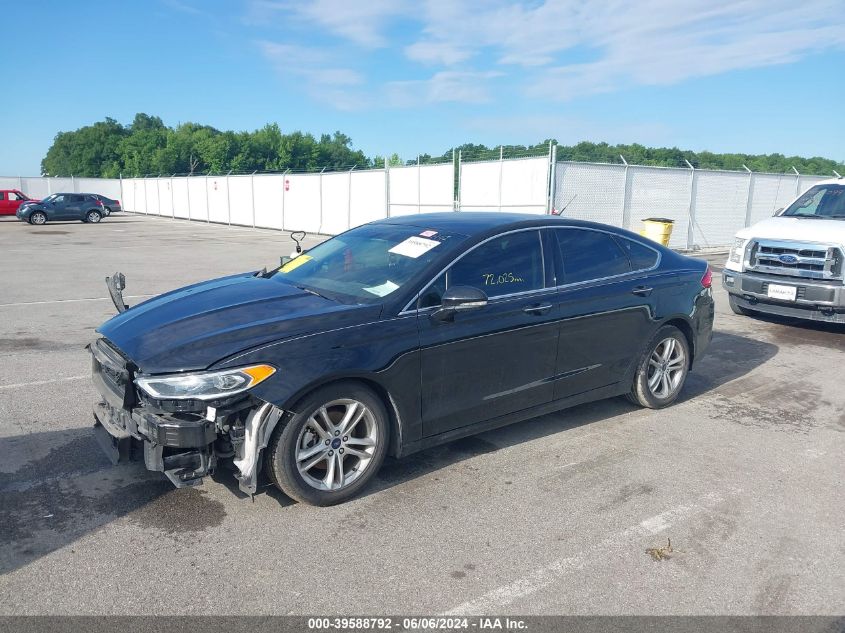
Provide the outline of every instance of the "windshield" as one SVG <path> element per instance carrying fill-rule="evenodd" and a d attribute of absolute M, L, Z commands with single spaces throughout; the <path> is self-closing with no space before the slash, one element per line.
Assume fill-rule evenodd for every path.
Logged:
<path fill-rule="evenodd" d="M 374 303 L 397 291 L 413 277 L 422 271 L 445 250 L 447 241 L 449 248 L 461 241 L 464 237 L 418 227 L 374 224 L 359 227 L 326 241 L 282 266 L 274 275 L 277 279 L 319 294 L 336 295 L 361 303 Z"/>
<path fill-rule="evenodd" d="M 50 202 L 56 198 L 57 196 L 57 194 L 52 194 L 43 199 L 42 200 L 43 203 Z"/>
<path fill-rule="evenodd" d="M 812 187 L 789 207 L 783 214 L 784 216 L 797 217 L 832 218 L 845 218 L 845 185 L 819 185 Z"/>

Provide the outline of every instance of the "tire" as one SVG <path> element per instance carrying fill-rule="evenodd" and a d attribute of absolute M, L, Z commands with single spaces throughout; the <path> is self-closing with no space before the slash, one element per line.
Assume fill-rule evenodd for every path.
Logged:
<path fill-rule="evenodd" d="M 88 223 L 98 223 L 102 220 L 102 215 L 99 211 L 95 210 L 89 210 L 86 214 L 84 221 Z"/>
<path fill-rule="evenodd" d="M 345 381 L 325 386 L 314 391 L 302 399 L 293 409 L 297 411 L 284 426 L 276 429 L 267 449 L 265 466 L 271 481 L 284 493 L 297 501 L 317 506 L 329 506 L 343 502 L 357 495 L 375 476 L 385 457 L 389 441 L 388 416 L 382 401 L 372 390 L 357 382 Z M 352 425 L 343 433 L 341 427 L 347 414 Z M 325 410 L 328 420 L 320 412 Z"/>
<path fill-rule="evenodd" d="M 734 295 L 729 293 L 729 305 L 733 313 L 739 315 L 746 316 L 750 316 L 754 314 L 754 312 L 743 307 L 739 305 Z"/>
<path fill-rule="evenodd" d="M 111 209 L 108 207 L 104 207 L 104 211 L 105 217 L 109 217 L 111 214 Z"/>
<path fill-rule="evenodd" d="M 45 213 L 40 211 L 36 211 L 31 214 L 29 218 L 29 222 L 34 225 L 44 225 L 47 221 L 47 217 Z"/>
<path fill-rule="evenodd" d="M 660 328 L 649 343 L 637 367 L 631 391 L 627 397 L 633 403 L 646 408 L 657 409 L 667 407 L 676 400 L 682 389 L 689 371 L 690 357 L 689 344 L 684 334 L 675 326 L 668 325 Z"/>

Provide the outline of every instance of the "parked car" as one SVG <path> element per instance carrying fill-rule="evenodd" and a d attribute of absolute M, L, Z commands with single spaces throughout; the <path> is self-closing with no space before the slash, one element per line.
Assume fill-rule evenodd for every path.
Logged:
<path fill-rule="evenodd" d="M 120 201 L 115 199 L 111 199 L 101 194 L 88 194 L 99 200 L 103 203 L 104 207 L 105 215 L 108 216 L 114 212 L 122 212 Z"/>
<path fill-rule="evenodd" d="M 774 216 L 738 232 L 725 266 L 722 283 L 729 294 L 730 306 L 734 313 L 744 315 L 763 313 L 820 321 L 845 323 L 845 192 L 845 179 L 832 179 L 818 183 L 801 195 L 784 210 L 780 208 Z"/>
<path fill-rule="evenodd" d="M 16 210 L 16 216 L 19 220 L 24 221 L 37 225 L 42 225 L 49 221 L 58 221 L 79 220 L 90 223 L 98 223 L 105 215 L 103 203 L 89 194 L 65 193 L 55 193 L 38 202 L 23 204 Z"/>
<path fill-rule="evenodd" d="M 32 200 L 20 191 L 15 189 L 8 189 L 4 190 L 0 190 L 0 215 L 15 215 L 19 207 L 26 202 L 38 202 Z"/>
<path fill-rule="evenodd" d="M 386 455 L 403 456 L 441 443 L 589 401 L 621 395 L 644 407 L 663 408 L 677 399 L 689 371 L 711 341 L 714 310 L 709 267 L 622 229 L 556 217 L 481 212 L 424 214 L 376 221 L 337 236 L 271 270 L 233 275 L 172 291 L 127 309 L 122 300 L 123 274 L 110 279 L 110 291 L 120 312 L 97 330 L 102 336 L 89 346 L 93 359 L 93 381 L 103 400 L 95 406 L 95 436 L 114 462 L 142 456 L 147 469 L 163 472 L 177 488 L 196 484 L 225 460 L 230 460 L 243 492 L 254 494 L 261 469 L 290 498 L 325 506 L 349 499 L 370 482 Z"/>

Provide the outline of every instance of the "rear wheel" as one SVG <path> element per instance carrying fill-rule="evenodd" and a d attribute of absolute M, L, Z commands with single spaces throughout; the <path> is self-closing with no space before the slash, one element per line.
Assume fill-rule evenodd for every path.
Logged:
<path fill-rule="evenodd" d="M 44 225 L 47 221 L 47 217 L 45 213 L 40 211 L 35 211 L 30 215 L 29 222 L 34 225 Z"/>
<path fill-rule="evenodd" d="M 688 373 L 690 356 L 689 345 L 685 336 L 677 327 L 669 325 L 661 327 L 649 343 L 637 369 L 631 391 L 627 396 L 630 401 L 641 406 L 654 409 L 666 407 L 676 400 L 685 382 Z"/>
<path fill-rule="evenodd" d="M 281 429 L 277 429 L 268 447 L 266 467 L 271 480 L 286 494 L 297 501 L 320 506 L 329 506 L 348 500 L 360 492 L 376 474 L 386 454 L 389 436 L 388 417 L 381 399 L 368 388 L 358 382 L 340 382 L 316 390 L 304 398 L 294 409 L 298 411 Z"/>
<path fill-rule="evenodd" d="M 96 210 L 91 210 L 86 214 L 85 221 L 89 223 L 98 223 L 101 221 L 102 217 L 101 213 Z"/>
<path fill-rule="evenodd" d="M 729 294 L 729 305 L 733 313 L 738 315 L 749 316 L 754 314 L 754 312 L 745 308 L 742 306 L 740 306 L 734 294 Z"/>
<path fill-rule="evenodd" d="M 104 213 L 106 217 L 110 216 L 111 212 L 111 209 L 108 207 L 104 207 Z"/>

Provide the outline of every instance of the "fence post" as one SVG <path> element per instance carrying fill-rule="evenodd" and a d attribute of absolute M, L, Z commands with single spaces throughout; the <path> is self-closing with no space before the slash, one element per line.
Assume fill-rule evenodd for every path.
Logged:
<path fill-rule="evenodd" d="M 744 226 L 746 227 L 750 226 L 753 206 L 754 184 L 754 174 L 747 166 L 743 164 L 743 168 L 749 173 L 749 180 L 747 192 L 746 209 L 745 221 Z"/>
<path fill-rule="evenodd" d="M 690 193 L 688 217 L 687 245 L 687 249 L 692 250 L 694 243 L 694 234 L 695 218 L 696 214 L 695 209 L 695 202 L 697 186 L 697 176 L 696 171 L 692 164 L 685 159 L 685 161 L 691 172 L 690 185 Z"/>
<path fill-rule="evenodd" d="M 793 166 L 792 165 L 792 169 L 796 176 L 795 197 L 799 196 L 801 192 L 800 181 L 800 174 L 797 169 Z"/>
<path fill-rule="evenodd" d="M 188 220 L 190 221 L 192 220 L 191 211 L 191 206 L 190 183 L 190 178 L 193 176 L 189 175 L 185 176 L 186 180 L 186 189 L 188 208 Z"/>
<path fill-rule="evenodd" d="M 550 215 L 554 208 L 556 195 L 556 151 L 557 145 L 553 145 L 550 140 L 550 156 L 549 177 L 550 181 L 549 186 L 549 196 L 546 213 Z"/>
<path fill-rule="evenodd" d="M 252 228 L 255 228 L 256 224 L 255 219 L 255 204 L 254 181 L 254 177 L 255 171 L 250 175 L 251 195 L 252 217 Z M 283 187 L 283 201 L 284 199 L 284 185 Z"/>
<path fill-rule="evenodd" d="M 323 173 L 326 168 L 324 167 L 321 171 L 319 175 L 319 202 L 320 206 L 319 211 L 319 222 L 318 233 L 322 234 L 323 220 L 323 189 L 322 185 L 323 177 Z"/>
<path fill-rule="evenodd" d="M 417 163 L 417 181 L 418 201 L 417 208 L 418 206 L 417 213 L 420 214 L 421 212 L 421 170 L 420 157 L 418 154 Z"/>
<path fill-rule="evenodd" d="M 352 196 L 352 173 L 356 166 L 357 165 L 353 165 L 353 167 L 349 170 L 348 175 L 348 198 L 347 221 L 347 229 L 352 228 L 351 223 Z"/>
<path fill-rule="evenodd" d="M 458 150 L 457 167 L 457 187 L 456 208 L 457 212 L 461 210 L 461 197 L 462 175 L 462 150 Z"/>
<path fill-rule="evenodd" d="M 160 184 L 161 173 L 156 178 L 156 182 L 157 204 L 157 215 L 161 217 L 160 194 Z"/>
<path fill-rule="evenodd" d="M 171 204 L 171 211 L 172 219 L 175 219 L 175 209 L 174 186 L 174 182 L 173 178 L 175 174 L 171 174 L 169 185 L 170 190 Z"/>
<path fill-rule="evenodd" d="M 386 154 L 385 156 L 384 168 L 385 172 L 385 203 L 386 217 L 391 217 L 390 194 L 390 181 L 388 159 Z"/>
<path fill-rule="evenodd" d="M 206 208 L 207 224 L 210 223 L 210 207 L 208 189 L 208 178 L 210 170 L 205 174 L 205 192 Z"/>
<path fill-rule="evenodd" d="M 231 227 L 231 209 L 230 188 L 230 184 L 229 177 L 232 171 L 231 169 L 226 175 L 227 195 L 227 224 Z"/>
<path fill-rule="evenodd" d="M 124 193 L 123 186 L 122 172 L 119 172 L 119 181 L 120 193 L 122 204 L 125 204 L 125 197 Z M 133 208 L 134 206 L 134 200 L 133 202 Z"/>
<path fill-rule="evenodd" d="M 502 210 L 502 191 L 503 169 L 503 146 L 500 145 L 499 168 L 499 175 L 498 190 L 499 212 L 503 211 Z"/>
<path fill-rule="evenodd" d="M 282 203 L 282 228 L 285 229 L 286 207 L 286 192 L 288 180 L 287 179 L 287 175 L 291 169 L 287 168 L 283 174 L 283 180 Z M 322 186 L 319 194 L 322 195 Z"/>
<path fill-rule="evenodd" d="M 624 177 L 622 201 L 622 227 L 631 231 L 630 200 L 629 192 L 631 185 L 629 171 L 630 167 L 623 155 L 618 156 L 622 161 L 624 165 Z"/>

